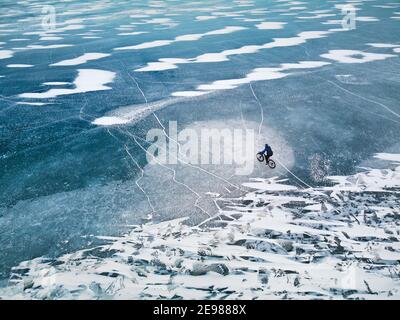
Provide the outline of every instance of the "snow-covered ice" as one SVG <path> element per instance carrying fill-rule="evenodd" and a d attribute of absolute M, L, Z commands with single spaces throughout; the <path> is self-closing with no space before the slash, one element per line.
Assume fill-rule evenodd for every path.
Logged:
<path fill-rule="evenodd" d="M 89 92 L 106 90 L 110 90 L 112 88 L 105 85 L 112 82 L 115 76 L 114 72 L 92 69 L 78 69 L 78 75 L 74 81 L 75 88 L 71 89 L 51 89 L 47 91 L 39 93 L 26 93 L 20 94 L 20 98 L 26 98 L 41 99 L 54 98 L 58 96 Z"/>
<path fill-rule="evenodd" d="M 399 213 L 400 171 L 400 154 L 376 154 L 379 159 L 397 161 L 397 166 L 378 170 L 372 169 L 350 176 L 332 177 L 335 186 L 303 189 L 289 185 L 284 179 L 273 178 L 246 184 L 253 190 L 241 198 L 227 199 L 216 196 L 221 206 L 219 213 L 202 225 L 192 226 L 185 224 L 185 217 L 156 224 L 149 223 L 132 227 L 132 231 L 121 237 L 98 237 L 107 244 L 66 254 L 55 259 L 39 258 L 23 262 L 13 270 L 9 286 L 0 290 L 0 297 L 18 299 L 239 299 L 269 299 L 273 298 L 296 299 L 400 299 L 399 265 L 400 253 L 398 219 Z"/>

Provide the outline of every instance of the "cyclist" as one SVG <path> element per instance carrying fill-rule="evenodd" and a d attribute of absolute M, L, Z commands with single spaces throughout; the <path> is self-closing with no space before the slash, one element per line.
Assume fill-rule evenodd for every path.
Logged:
<path fill-rule="evenodd" d="M 269 161 L 269 159 L 273 154 L 272 148 L 267 144 L 265 144 L 264 150 L 260 151 L 260 154 L 264 154 L 265 155 L 266 163 L 267 165 Z"/>

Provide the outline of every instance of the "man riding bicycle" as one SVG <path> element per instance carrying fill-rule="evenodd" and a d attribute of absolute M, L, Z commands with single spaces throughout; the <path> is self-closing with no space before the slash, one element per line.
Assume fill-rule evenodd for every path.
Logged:
<path fill-rule="evenodd" d="M 267 165 L 269 161 L 269 159 L 273 154 L 273 152 L 271 148 L 268 144 L 265 144 L 264 150 L 263 150 L 258 153 L 263 154 L 265 155 L 266 163 Z"/>

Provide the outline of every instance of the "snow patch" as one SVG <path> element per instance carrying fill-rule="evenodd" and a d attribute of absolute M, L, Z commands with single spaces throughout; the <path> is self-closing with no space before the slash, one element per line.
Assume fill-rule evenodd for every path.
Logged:
<path fill-rule="evenodd" d="M 362 51 L 356 50 L 331 50 L 327 53 L 321 55 L 321 57 L 332 60 L 342 63 L 363 63 L 375 61 L 384 60 L 391 57 L 396 57 L 396 55 L 388 54 L 370 53 Z"/>
<path fill-rule="evenodd" d="M 92 69 L 78 69 L 78 75 L 74 82 L 75 88 L 71 89 L 51 89 L 45 92 L 39 93 L 24 93 L 19 95 L 19 97 L 24 98 L 44 99 L 49 98 L 54 98 L 58 96 L 89 92 L 106 90 L 110 90 L 111 88 L 104 85 L 112 82 L 115 76 L 114 72 Z"/>
<path fill-rule="evenodd" d="M 33 67 L 33 65 L 27 64 L 9 64 L 5 67 L 12 68 L 29 68 Z"/>
<path fill-rule="evenodd" d="M 89 61 L 96 60 L 110 56 L 110 54 L 98 53 L 86 53 L 81 56 L 73 59 L 64 60 L 50 65 L 51 66 L 70 66 L 83 64 Z"/>
<path fill-rule="evenodd" d="M 284 22 L 261 22 L 261 23 L 256 25 L 257 28 L 263 30 L 272 30 L 283 29 L 285 24 L 288 24 Z"/>
<path fill-rule="evenodd" d="M 7 59 L 12 57 L 14 52 L 11 50 L 0 50 L 0 59 Z"/>

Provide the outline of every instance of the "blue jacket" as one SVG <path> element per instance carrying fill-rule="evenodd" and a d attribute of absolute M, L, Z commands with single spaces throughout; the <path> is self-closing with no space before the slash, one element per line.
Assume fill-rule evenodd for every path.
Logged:
<path fill-rule="evenodd" d="M 265 144 L 265 147 L 263 151 L 260 152 L 270 154 L 272 153 L 272 151 L 271 147 L 267 144 Z"/>

